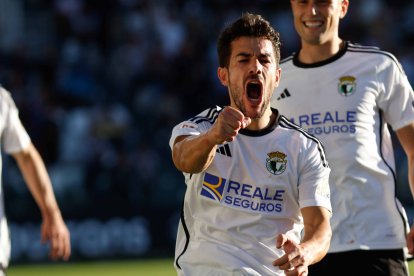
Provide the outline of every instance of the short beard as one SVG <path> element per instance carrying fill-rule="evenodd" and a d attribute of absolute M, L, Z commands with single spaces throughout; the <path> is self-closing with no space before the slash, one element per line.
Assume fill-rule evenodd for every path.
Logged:
<path fill-rule="evenodd" d="M 237 95 L 237 92 L 234 92 L 230 85 L 230 93 L 233 100 L 233 101 L 238 109 L 244 114 L 244 116 L 251 118 L 253 120 L 262 118 L 264 114 L 266 109 L 270 102 L 270 98 L 266 98 L 265 97 L 264 102 L 260 109 L 259 113 L 255 114 L 255 116 L 250 116 L 250 114 L 248 114 L 244 104 L 243 103 Z"/>

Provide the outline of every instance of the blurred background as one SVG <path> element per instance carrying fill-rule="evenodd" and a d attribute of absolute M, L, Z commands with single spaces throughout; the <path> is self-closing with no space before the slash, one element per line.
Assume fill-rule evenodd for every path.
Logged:
<path fill-rule="evenodd" d="M 20 111 L 21 118 L 47 165 L 61 210 L 71 232 L 72 260 L 173 257 L 176 230 L 185 188 L 183 176 L 174 168 L 168 143 L 173 126 L 211 106 L 227 104 L 227 92 L 217 81 L 216 39 L 223 26 L 246 11 L 260 13 L 271 22 L 281 34 L 283 58 L 298 48 L 299 40 L 294 30 L 288 0 L 110 0 L 0 0 L 0 83 L 11 92 Z M 375 45 L 394 54 L 402 64 L 412 84 L 414 77 L 414 0 L 359 0 L 350 2 L 350 10 L 341 27 L 341 37 L 356 43 Z M 4 155 L 3 182 L 6 208 L 12 234 L 12 262 L 18 263 L 46 261 L 48 248 L 39 243 L 40 214 L 13 160 Z M 407 184 L 407 161 L 399 144 L 396 144 L 398 195 L 412 218 L 413 201 Z"/>

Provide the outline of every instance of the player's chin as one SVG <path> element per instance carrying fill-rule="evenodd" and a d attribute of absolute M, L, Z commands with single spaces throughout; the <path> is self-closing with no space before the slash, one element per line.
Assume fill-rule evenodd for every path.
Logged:
<path fill-rule="evenodd" d="M 245 115 L 249 117 L 252 119 L 261 119 L 259 118 L 263 117 L 265 108 L 263 104 L 262 103 L 260 104 L 253 104 L 248 106 L 247 111 L 247 115 Z"/>

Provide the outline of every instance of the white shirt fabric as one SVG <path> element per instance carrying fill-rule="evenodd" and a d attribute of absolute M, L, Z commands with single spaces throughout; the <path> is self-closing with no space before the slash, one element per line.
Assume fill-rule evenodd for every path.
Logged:
<path fill-rule="evenodd" d="M 182 214 L 178 229 L 175 259 L 176 271 L 180 275 L 284 275 L 281 271 L 271 265 L 273 261 L 285 253 L 275 247 L 275 237 L 280 233 L 286 233 L 299 243 L 303 226 L 303 219 L 299 209 L 310 206 L 321 206 L 331 210 L 328 179 L 330 170 L 322 146 L 318 140 L 279 115 L 274 126 L 259 132 L 241 130 L 234 141 L 219 146 L 211 165 L 203 173 L 193 174 L 183 173 L 187 187 Z M 206 110 L 190 120 L 180 123 L 173 129 L 170 144 L 171 149 L 176 138 L 182 135 L 200 135 L 212 127 L 221 109 L 220 106 Z"/>
<path fill-rule="evenodd" d="M 20 151 L 25 148 L 28 147 L 31 141 L 18 116 L 18 111 L 10 94 L 4 88 L 0 87 L 0 141 L 2 150 L 8 154 Z M 0 181 L 0 262 L 5 269 L 8 265 L 10 257 L 10 240 L 8 227 L 4 207 L 4 198 L 2 186 Z M 0 157 L 0 176 L 2 164 Z"/>
<path fill-rule="evenodd" d="M 406 214 L 396 196 L 396 183 L 394 153 L 388 125 L 395 131 L 414 121 L 414 94 L 405 74 L 394 56 L 377 48 L 357 45 L 348 42 L 343 50 L 328 60 L 314 64 L 303 64 L 298 61 L 296 54 L 281 61 L 282 75 L 280 84 L 273 96 L 271 105 L 294 122 L 319 138 L 325 147 L 332 171 L 330 175 L 330 184 L 333 213 L 331 220 L 333 235 L 329 252 L 339 252 L 360 249 L 394 249 L 403 248 L 406 244 L 405 236 L 408 227 Z"/>

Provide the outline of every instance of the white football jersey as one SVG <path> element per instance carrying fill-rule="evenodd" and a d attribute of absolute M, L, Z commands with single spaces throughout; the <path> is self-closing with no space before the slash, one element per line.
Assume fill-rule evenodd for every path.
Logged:
<path fill-rule="evenodd" d="M 397 130 L 405 126 L 414 120 L 414 94 L 405 74 L 394 56 L 377 48 L 363 46 L 347 43 L 345 48 L 332 58 L 323 62 L 312 64 L 304 64 L 299 62 L 296 54 L 281 62 L 282 75 L 280 84 L 273 96 L 271 105 L 292 121 L 319 138 L 324 145 L 331 169 L 330 180 L 331 199 L 333 211 L 331 222 L 333 230 L 330 252 L 336 252 L 360 249 L 392 249 L 403 248 L 406 244 L 407 218 L 404 210 L 396 197 L 396 180 L 393 148 L 388 125 Z"/>
<path fill-rule="evenodd" d="M 0 141 L 2 150 L 9 154 L 15 152 L 22 150 L 30 144 L 30 139 L 18 116 L 18 111 L 9 93 L 4 88 L 0 87 Z M 4 198 L 2 186 L 0 180 L 0 264 L 4 267 L 8 266 L 10 255 L 10 241 L 6 217 L 4 207 Z M 0 176 L 1 174 L 1 169 L 2 165 L 1 160 L 1 153 L 0 156 Z"/>
<path fill-rule="evenodd" d="M 322 206 L 331 211 L 328 180 L 330 171 L 322 146 L 318 140 L 290 122 L 284 116 L 279 116 L 274 126 L 258 132 L 242 129 L 233 141 L 219 145 L 212 163 L 204 172 L 196 174 L 184 173 L 185 181 L 187 186 L 182 214 L 178 229 L 175 258 L 175 265 L 179 275 L 284 275 L 281 271 L 271 265 L 273 261 L 285 253 L 275 247 L 275 237 L 280 233 L 286 233 L 299 243 L 303 224 L 300 208 L 311 206 Z M 171 149 L 176 138 L 182 135 L 199 135 L 209 130 L 216 120 L 221 108 L 217 107 L 206 110 L 195 117 L 179 124 L 173 129 L 170 144 Z"/>

